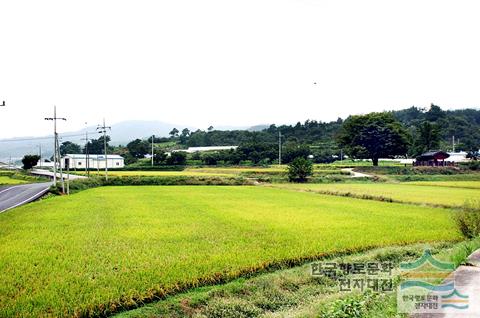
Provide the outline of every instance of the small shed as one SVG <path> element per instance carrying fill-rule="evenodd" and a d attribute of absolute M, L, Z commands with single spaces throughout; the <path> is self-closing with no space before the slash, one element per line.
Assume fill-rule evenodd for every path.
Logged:
<path fill-rule="evenodd" d="M 446 166 L 451 165 L 451 162 L 444 161 L 451 156 L 449 154 L 443 151 L 430 151 L 424 153 L 416 158 L 415 165 L 416 166 Z"/>

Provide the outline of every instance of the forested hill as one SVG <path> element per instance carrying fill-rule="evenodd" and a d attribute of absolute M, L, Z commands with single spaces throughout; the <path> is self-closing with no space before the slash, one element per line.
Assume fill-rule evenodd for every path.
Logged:
<path fill-rule="evenodd" d="M 441 142 L 440 147 L 447 150 L 452 144 L 453 137 L 455 137 L 456 148 L 464 150 L 478 150 L 480 147 L 480 110 L 472 109 L 450 110 L 444 111 L 439 106 L 431 105 L 430 109 L 426 110 L 421 108 L 413 107 L 403 110 L 392 112 L 395 117 L 407 127 L 408 127 L 414 137 L 418 129 L 422 123 L 427 122 L 432 123 L 440 136 Z"/>
<path fill-rule="evenodd" d="M 294 142 L 325 149 L 333 150 L 336 146 L 335 138 L 341 127 L 344 120 L 340 119 L 326 123 L 308 119 L 305 123 L 298 123 L 294 125 L 286 125 L 278 126 L 272 125 L 268 128 L 260 131 L 254 132 L 242 130 L 230 131 L 220 131 L 216 130 L 206 131 L 199 130 L 192 132 L 185 130 L 178 134 L 180 143 L 187 146 L 238 145 L 248 143 L 278 143 L 278 135 L 280 131 L 284 142 Z M 450 151 L 452 147 L 452 137 L 455 136 L 456 142 L 456 150 L 478 150 L 480 146 L 480 110 L 473 109 L 451 110 L 443 110 L 434 104 L 428 109 L 413 107 L 398 111 L 391 111 L 395 118 L 408 128 L 413 142 L 425 123 L 431 124 L 427 127 L 432 130 L 432 134 L 437 134 L 440 140 L 436 147 Z"/>

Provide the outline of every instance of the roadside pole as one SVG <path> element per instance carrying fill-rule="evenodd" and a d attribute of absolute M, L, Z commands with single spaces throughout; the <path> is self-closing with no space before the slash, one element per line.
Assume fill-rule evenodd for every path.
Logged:
<path fill-rule="evenodd" d="M 282 136 L 281 131 L 279 131 L 279 156 L 278 163 L 280 167 L 281 163 L 281 159 L 282 151 L 281 152 L 282 148 L 282 144 L 281 140 Z"/>
<path fill-rule="evenodd" d="M 85 146 L 85 153 L 86 157 L 85 168 L 85 172 L 88 179 L 89 175 L 89 152 L 88 145 L 89 141 L 88 136 L 88 131 L 87 122 L 85 122 L 86 127 L 85 134 L 85 139 L 84 139 L 86 143 Z"/>
<path fill-rule="evenodd" d="M 67 170 L 67 195 L 71 194 L 70 193 L 69 182 L 69 172 L 70 160 L 69 158 L 68 163 L 66 166 Z M 65 161 L 66 163 L 68 162 L 66 161 Z"/>
<path fill-rule="evenodd" d="M 111 130 L 111 127 L 105 125 L 105 117 L 103 120 L 103 126 L 98 125 L 97 130 L 100 132 L 98 133 L 103 133 L 104 145 L 105 164 L 105 180 L 108 180 L 108 165 L 107 148 L 106 133 L 107 129 Z"/>
<path fill-rule="evenodd" d="M 54 152 L 53 159 L 54 157 L 53 174 L 53 180 L 55 186 L 57 183 L 57 177 L 56 173 L 57 169 L 57 154 L 59 153 L 57 127 L 57 120 L 61 120 L 66 121 L 66 118 L 58 118 L 56 114 L 56 106 L 54 106 L 54 116 L 52 117 L 47 117 L 43 119 L 46 120 L 50 120 L 54 122 Z M 62 171 L 61 168 L 61 161 L 60 164 L 60 171 Z M 62 179 L 62 187 L 63 185 L 63 177 Z M 63 190 L 64 192 L 64 187 Z"/>
<path fill-rule="evenodd" d="M 154 135 L 152 135 L 151 152 L 151 165 L 153 168 L 154 164 Z"/>
<path fill-rule="evenodd" d="M 57 155 L 58 157 L 57 161 L 59 162 L 60 180 L 61 180 L 62 192 L 65 193 L 65 183 L 63 173 L 63 169 L 61 156 L 60 151 L 58 133 L 56 139 L 57 151 Z"/>

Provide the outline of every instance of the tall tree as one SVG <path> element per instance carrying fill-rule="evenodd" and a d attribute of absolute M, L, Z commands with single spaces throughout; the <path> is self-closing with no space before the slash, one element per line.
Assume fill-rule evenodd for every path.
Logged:
<path fill-rule="evenodd" d="M 438 149 L 440 145 L 440 131 L 437 125 L 432 123 L 428 121 L 423 121 L 417 128 L 414 138 L 414 143 L 412 148 L 414 156 L 418 156 L 424 152 L 431 150 Z"/>
<path fill-rule="evenodd" d="M 133 157 L 138 158 L 142 158 L 147 154 L 151 152 L 151 147 L 149 142 L 144 140 L 139 139 L 135 139 L 127 144 L 127 148 L 129 152 Z"/>
<path fill-rule="evenodd" d="M 88 142 L 88 150 L 90 154 L 104 154 L 104 137 L 102 136 L 97 139 L 94 139 Z M 109 146 L 110 136 L 106 136 L 107 147 L 107 151 L 111 151 L 111 147 Z M 85 147 L 83 150 L 84 154 L 85 152 Z"/>
<path fill-rule="evenodd" d="M 190 130 L 188 128 L 184 128 L 182 131 L 182 133 L 180 135 L 180 143 L 182 144 L 186 144 L 187 140 L 188 142 L 188 138 L 190 135 Z"/>
<path fill-rule="evenodd" d="M 67 154 L 77 154 L 81 153 L 81 149 L 80 145 L 74 143 L 69 141 L 64 141 L 60 146 L 60 154 L 63 156 Z"/>
<path fill-rule="evenodd" d="M 173 128 L 170 132 L 169 135 L 173 138 L 178 137 L 179 130 L 177 128 Z"/>
<path fill-rule="evenodd" d="M 382 112 L 384 113 L 372 113 L 365 115 L 358 115 L 347 118 L 343 124 L 338 139 L 339 145 L 344 148 L 346 153 L 354 158 L 371 159 L 374 166 L 377 166 L 379 158 L 389 158 L 393 156 L 406 154 L 408 143 L 408 134 L 405 128 L 395 119 L 391 113 Z"/>

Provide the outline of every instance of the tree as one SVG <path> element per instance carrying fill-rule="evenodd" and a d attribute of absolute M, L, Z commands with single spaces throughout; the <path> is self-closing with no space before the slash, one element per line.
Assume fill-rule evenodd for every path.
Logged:
<path fill-rule="evenodd" d="M 284 163 L 288 163 L 292 162 L 295 158 L 302 157 L 306 159 L 311 153 L 309 147 L 305 145 L 299 145 L 298 143 L 294 142 L 289 142 L 285 144 L 282 155 L 282 162 Z"/>
<path fill-rule="evenodd" d="M 302 157 L 297 157 L 299 158 L 296 158 L 289 164 L 287 168 L 288 176 L 289 180 L 295 182 L 305 182 L 309 175 L 310 177 L 313 173 L 313 165 L 311 161 Z"/>
<path fill-rule="evenodd" d="M 129 152 L 133 157 L 138 158 L 144 158 L 146 154 L 150 153 L 151 149 L 150 143 L 147 141 L 139 139 L 135 139 L 127 144 L 127 148 Z"/>
<path fill-rule="evenodd" d="M 214 127 L 213 126 L 209 126 L 207 130 L 209 131 L 207 132 L 210 132 L 214 130 Z"/>
<path fill-rule="evenodd" d="M 426 119 L 429 121 L 437 121 L 445 117 L 445 113 L 439 106 L 435 105 L 432 103 L 429 110 L 425 113 Z"/>
<path fill-rule="evenodd" d="M 167 157 L 167 154 L 162 150 L 155 150 L 154 155 L 154 164 L 157 165 L 162 164 L 166 161 Z"/>
<path fill-rule="evenodd" d="M 384 113 L 372 113 L 364 115 L 359 115 L 351 116 L 346 119 L 337 138 L 340 146 L 344 148 L 346 153 L 353 158 L 371 159 L 374 166 L 378 166 L 378 162 L 379 158 L 386 158 L 406 154 L 408 143 L 408 134 L 405 128 L 395 119 L 391 113 L 382 112 Z"/>
<path fill-rule="evenodd" d="M 437 149 L 439 148 L 441 138 L 440 135 L 440 131 L 438 126 L 428 121 L 423 121 L 418 128 L 417 126 L 416 135 L 414 139 L 412 150 L 413 148 L 413 155 L 417 156 L 427 151 Z"/>
<path fill-rule="evenodd" d="M 186 163 L 186 157 L 187 157 L 185 152 L 177 151 L 176 152 L 172 152 L 169 157 L 167 157 L 166 161 L 167 165 L 185 165 Z"/>
<path fill-rule="evenodd" d="M 172 138 L 178 137 L 179 130 L 175 128 L 173 128 L 170 132 L 169 134 L 171 137 Z"/>
<path fill-rule="evenodd" d="M 81 153 L 81 149 L 80 145 L 74 143 L 69 141 L 64 141 L 60 146 L 60 154 L 63 156 L 67 154 L 77 154 Z"/>
<path fill-rule="evenodd" d="M 102 136 L 97 139 L 94 139 L 88 142 L 88 148 L 89 154 L 104 154 L 104 137 Z M 107 150 L 111 152 L 111 148 L 109 145 L 110 138 L 107 134 L 106 138 L 107 144 Z M 84 147 L 83 152 L 85 155 L 86 147 L 85 149 Z"/>
<path fill-rule="evenodd" d="M 138 159 L 130 154 L 129 152 L 128 152 L 121 155 L 124 159 L 124 162 L 127 166 L 128 165 L 132 164 L 138 161 Z"/>
<path fill-rule="evenodd" d="M 186 144 L 188 140 L 189 135 L 190 137 L 190 132 L 188 128 L 184 128 L 182 131 L 182 132 L 180 136 L 180 143 L 182 144 Z"/>
<path fill-rule="evenodd" d="M 214 152 L 208 153 L 208 152 L 204 154 L 203 153 L 202 160 L 206 165 L 217 165 L 217 163 L 219 159 L 219 154 Z"/>
<path fill-rule="evenodd" d="M 40 160 L 40 156 L 38 155 L 25 155 L 22 160 L 23 165 L 23 169 L 28 170 L 26 169 L 30 169 L 37 165 L 38 161 Z"/>

